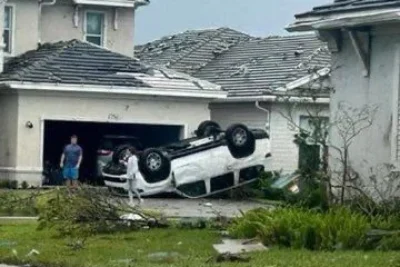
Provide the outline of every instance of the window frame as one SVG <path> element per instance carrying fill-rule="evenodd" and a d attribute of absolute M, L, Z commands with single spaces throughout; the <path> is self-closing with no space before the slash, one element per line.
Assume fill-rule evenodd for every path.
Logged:
<path fill-rule="evenodd" d="M 107 31 L 107 12 L 103 11 L 95 10 L 85 10 L 84 15 L 83 31 L 84 33 L 83 40 L 88 43 L 102 47 L 106 47 L 106 43 L 107 37 L 106 33 Z M 87 31 L 87 17 L 89 13 L 100 14 L 103 16 L 103 24 L 101 28 L 102 32 L 102 34 L 100 35 L 88 34 Z M 100 37 L 101 39 L 101 43 L 100 45 L 87 41 L 87 37 Z"/>
<path fill-rule="evenodd" d="M 5 25 L 3 21 L 3 31 L 4 55 L 7 56 L 12 56 L 14 55 L 15 47 L 15 29 L 16 9 L 16 5 L 11 3 L 12 4 L 7 3 L 4 7 L 4 16 L 5 18 L 6 8 L 10 8 L 11 10 L 11 15 L 10 26 L 12 27 L 7 28 L 7 29 L 10 33 L 8 41 L 10 42 L 9 47 L 9 51 L 7 51 L 5 50 L 6 46 L 5 45 L 4 32 L 6 29 Z"/>

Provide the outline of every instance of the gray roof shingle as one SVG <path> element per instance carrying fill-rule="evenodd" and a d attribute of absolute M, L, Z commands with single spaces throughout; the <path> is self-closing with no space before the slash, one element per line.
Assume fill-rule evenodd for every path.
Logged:
<path fill-rule="evenodd" d="M 19 56 L 10 59 L 5 63 L 3 73 L 0 74 L 0 82 L 7 82 L 13 81 L 26 82 L 49 83 L 66 84 L 93 85 L 119 87 L 149 87 L 171 89 L 198 90 L 202 89 L 209 90 L 220 90 L 220 87 L 212 84 L 206 81 L 202 81 L 191 77 L 189 75 L 146 65 L 137 60 L 79 40 L 72 40 L 45 44 L 36 50 L 33 50 Z"/>
<path fill-rule="evenodd" d="M 255 94 L 260 91 L 271 92 L 311 73 L 311 71 L 320 69 L 329 66 L 330 60 L 330 55 L 324 43 L 320 41 L 313 35 L 293 35 L 295 36 L 273 37 L 251 40 L 239 44 L 233 47 L 228 51 L 210 63 L 193 76 L 216 83 L 229 90 L 232 94 L 240 90 L 248 94 L 250 93 Z"/>
<path fill-rule="evenodd" d="M 152 42 L 135 47 L 135 54 L 136 57 L 150 63 L 164 65 L 172 69 L 190 74 L 192 74 L 196 72 L 214 59 L 220 54 L 226 51 L 231 47 L 244 40 L 248 40 L 251 36 L 228 28 L 219 28 L 217 29 L 199 30 L 187 31 L 179 34 L 168 36 Z"/>
<path fill-rule="evenodd" d="M 145 62 L 150 62 L 160 64 L 166 64 L 171 68 L 190 73 L 192 76 L 212 82 L 220 85 L 232 95 L 242 94 L 247 95 L 271 94 L 276 89 L 284 87 L 287 84 L 305 76 L 314 70 L 329 67 L 330 59 L 330 54 L 325 44 L 317 39 L 315 35 L 310 34 L 306 35 L 295 35 L 279 37 L 257 38 L 250 38 L 246 36 L 222 52 L 216 53 L 211 57 L 202 57 L 197 55 L 204 53 L 203 48 L 197 48 L 195 43 L 192 48 L 184 46 L 184 48 L 176 47 L 177 50 L 184 49 L 191 50 L 191 53 L 175 54 L 170 52 L 160 53 L 158 59 L 157 54 L 137 53 L 138 57 Z M 173 61 L 175 57 L 179 57 L 179 62 L 186 62 L 186 68 L 182 68 L 180 64 L 168 64 L 169 61 Z M 155 46 L 161 43 L 168 48 L 175 45 L 167 42 L 168 39 L 163 38 L 164 41 L 156 41 Z M 203 63 L 201 68 L 195 68 L 199 60 Z M 178 36 L 174 38 L 180 39 L 185 37 Z M 183 35 L 191 35 L 189 31 Z M 197 49 L 201 49 L 198 53 Z"/>
<path fill-rule="evenodd" d="M 376 9 L 383 9 L 387 8 L 400 7 L 400 0 L 335 0 L 333 3 L 314 7 L 312 11 L 307 12 L 295 15 L 296 18 L 302 18 L 307 17 L 324 15 L 334 13 L 342 13 L 356 11 Z"/>

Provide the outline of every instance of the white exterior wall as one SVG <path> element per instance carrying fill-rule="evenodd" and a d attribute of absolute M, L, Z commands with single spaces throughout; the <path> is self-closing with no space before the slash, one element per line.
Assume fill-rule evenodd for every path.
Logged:
<path fill-rule="evenodd" d="M 58 0 L 55 6 L 43 6 L 40 19 L 39 17 L 38 0 L 8 0 L 6 4 L 12 6 L 14 10 L 13 29 L 13 40 L 12 45 L 13 51 L 11 56 L 16 56 L 27 51 L 37 49 L 39 40 L 43 43 L 49 42 L 64 41 L 73 39 L 84 40 L 84 23 L 85 11 L 89 10 L 104 12 L 106 24 L 105 31 L 105 47 L 113 51 L 132 57 L 134 50 L 134 10 L 131 8 L 118 8 L 117 30 L 114 27 L 114 7 L 84 6 L 79 7 L 79 18 L 77 28 L 74 24 L 74 6 L 71 0 Z"/>
<path fill-rule="evenodd" d="M 109 7 L 89 6 L 85 5 L 80 7 L 78 12 L 79 18 L 77 27 L 76 28 L 73 22 L 74 12 L 75 9 L 70 0 L 58 0 L 56 5 L 47 7 L 43 7 L 41 21 L 41 37 L 42 43 L 49 42 L 54 42 L 62 40 L 69 40 L 73 39 L 84 40 L 85 32 L 85 12 L 89 10 L 94 11 L 104 12 L 105 16 L 105 40 L 104 47 L 113 51 L 132 57 L 134 50 L 134 10 L 131 8 L 118 8 L 117 30 L 114 27 L 114 7 Z"/>
<path fill-rule="evenodd" d="M 12 30 L 13 37 L 12 38 L 12 52 L 11 56 L 15 56 L 27 51 L 30 50 L 36 49 L 39 40 L 38 29 L 39 20 L 38 11 L 38 2 L 34 0 L 8 0 L 6 4 L 12 6 L 14 10 L 14 14 Z"/>
<path fill-rule="evenodd" d="M 270 117 L 269 132 L 271 140 L 272 170 L 287 172 L 292 172 L 298 169 L 299 154 L 297 145 L 294 142 L 294 135 L 300 131 L 297 127 L 292 127 L 289 122 L 282 114 L 287 114 L 289 109 L 287 104 L 261 103 L 262 107 L 270 110 Z M 211 104 L 211 118 L 225 128 L 234 123 L 242 123 L 252 128 L 260 128 L 265 129 L 269 119 L 267 113 L 256 108 L 254 103 L 215 103 Z M 306 116 L 314 110 L 310 107 L 306 108 L 296 108 L 293 111 L 293 119 L 296 120 L 296 125 L 299 125 L 300 116 Z M 319 114 L 329 117 L 329 106 L 327 104 L 322 107 L 323 111 Z M 320 110 L 322 106 L 318 106 L 316 110 Z"/>
<path fill-rule="evenodd" d="M 44 124 L 44 120 L 49 119 L 55 120 L 88 121 L 99 122 L 165 124 L 180 125 L 184 126 L 186 137 L 196 130 L 198 125 L 201 121 L 210 119 L 210 112 L 208 108 L 209 101 L 196 99 L 179 99 L 155 97 L 135 97 L 92 94 L 49 93 L 43 94 L 36 92 L 25 92 L 18 95 L 18 104 L 9 104 L 18 108 L 4 110 L 2 116 L 12 118 L 16 130 L 10 134 L 13 141 L 11 145 L 16 147 L 16 166 L 3 166 L 3 172 L 14 173 L 15 180 L 26 181 L 33 185 L 40 185 L 42 166 L 42 155 Z M 31 121 L 34 126 L 31 130 L 25 126 L 27 121 Z"/>
<path fill-rule="evenodd" d="M 18 99 L 17 95 L 5 95 L 1 94 L 0 97 L 0 156 L 0 178 L 7 178 L 9 177 L 4 177 L 7 170 L 14 168 L 16 166 L 17 152 L 17 122 L 16 118 L 18 117 Z"/>
<path fill-rule="evenodd" d="M 346 103 L 355 108 L 361 108 L 366 105 L 376 105 L 378 110 L 372 125 L 355 138 L 350 148 L 349 155 L 352 167 L 364 177 L 368 176 L 368 170 L 383 164 L 393 163 L 399 167 L 398 150 L 399 152 L 398 114 L 399 110 L 398 101 L 400 86 L 400 34 L 399 25 L 372 28 L 370 60 L 370 77 L 363 77 L 363 66 L 358 58 L 348 37 L 344 35 L 341 52 L 333 54 L 332 62 L 334 63 L 332 77 L 335 92 L 331 98 L 331 116 L 335 117 L 338 110 L 338 105 L 342 102 Z M 332 143 L 337 146 L 342 146 L 341 137 L 333 130 L 331 134 Z M 331 164 L 333 168 L 337 162 L 335 155 L 331 159 Z"/>

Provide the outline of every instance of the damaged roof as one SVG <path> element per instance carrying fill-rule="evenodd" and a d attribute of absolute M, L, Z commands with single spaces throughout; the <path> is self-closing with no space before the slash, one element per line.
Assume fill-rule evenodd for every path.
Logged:
<path fill-rule="evenodd" d="M 39 48 L 25 53 L 19 56 L 12 58 L 5 63 L 3 72 L 0 76 L 0 82 L 24 82 L 66 84 L 91 85 L 118 87 L 135 87 L 186 90 L 221 90 L 220 86 L 194 78 L 186 74 L 160 67 L 155 67 L 141 63 L 137 60 L 79 40 L 73 40 L 54 43 L 48 43 L 43 45 Z"/>
<path fill-rule="evenodd" d="M 180 54 L 168 53 L 168 61 L 162 52 L 158 59 L 157 54 L 138 53 L 138 57 L 146 62 L 161 64 L 165 64 L 170 68 L 177 66 L 177 70 L 188 72 L 193 76 L 202 79 L 221 85 L 224 89 L 229 91 L 229 96 L 250 96 L 265 95 L 276 93 L 278 89 L 282 89 L 288 84 L 308 75 L 316 71 L 330 66 L 330 54 L 325 44 L 316 38 L 314 34 L 301 35 L 277 36 L 265 38 L 243 38 L 220 53 L 220 51 L 213 52 L 211 44 L 207 53 L 213 55 L 204 59 L 199 55 L 204 51 L 197 52 L 197 48 L 195 44 L 192 48 L 184 46 L 182 49 L 192 50 L 192 53 L 185 53 L 182 57 Z M 182 68 L 181 65 L 167 64 L 169 60 L 174 60 L 174 56 L 180 57 L 178 61 L 186 61 L 188 66 L 193 62 L 201 61 L 203 63 L 202 67 L 197 69 L 191 67 L 188 71 Z M 156 41 L 158 44 L 163 42 Z"/>
<path fill-rule="evenodd" d="M 372 10 L 392 8 L 396 7 L 400 7 L 400 0 L 334 0 L 332 4 L 327 4 L 315 7 L 311 11 L 295 15 L 296 18 L 300 18 L 325 15 L 336 13 L 343 13 L 357 11 Z"/>
<path fill-rule="evenodd" d="M 216 29 L 194 30 L 188 31 L 178 34 L 167 36 L 155 41 L 135 47 L 135 56 L 140 59 L 152 64 L 160 64 L 172 69 L 190 74 L 195 73 L 217 57 L 220 54 L 228 50 L 235 45 L 242 41 L 248 40 L 252 37 L 248 35 L 229 28 L 218 28 Z"/>

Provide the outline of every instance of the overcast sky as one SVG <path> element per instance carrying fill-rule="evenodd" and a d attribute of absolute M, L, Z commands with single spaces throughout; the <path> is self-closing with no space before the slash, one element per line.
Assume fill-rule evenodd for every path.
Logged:
<path fill-rule="evenodd" d="M 230 27 L 245 32 L 254 36 L 262 36 L 287 34 L 284 29 L 286 25 L 293 21 L 294 14 L 310 10 L 314 6 L 321 5 L 332 2 L 334 0 L 151 0 L 151 5 L 138 9 L 136 23 L 136 44 L 140 44 L 157 39 L 163 36 L 180 32 L 190 29 L 200 29 L 218 27 Z"/>

